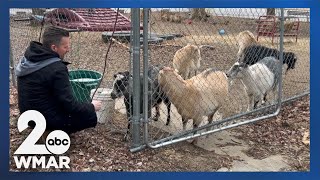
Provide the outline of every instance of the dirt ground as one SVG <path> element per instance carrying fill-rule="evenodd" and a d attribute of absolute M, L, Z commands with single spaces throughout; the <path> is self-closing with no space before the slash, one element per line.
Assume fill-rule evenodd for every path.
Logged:
<path fill-rule="evenodd" d="M 219 170 L 231 171 L 235 161 L 242 161 L 241 157 L 233 154 L 223 154 L 216 152 L 219 150 L 209 151 L 186 142 L 182 142 L 158 149 L 147 149 L 137 153 L 129 153 L 130 144 L 122 141 L 123 133 L 115 133 L 104 125 L 99 124 L 96 129 L 91 129 L 75 134 L 71 137 L 72 145 L 67 155 L 71 158 L 71 171 L 215 171 Z M 172 59 L 175 52 L 188 43 L 203 44 L 209 45 L 214 48 L 203 48 L 201 52 L 202 59 L 201 66 L 201 71 L 211 67 L 222 70 L 226 70 L 235 62 L 235 58 L 238 48 L 234 37 L 241 31 L 246 30 L 255 31 L 256 24 L 255 20 L 225 17 L 211 17 L 208 22 L 193 22 L 192 24 L 164 22 L 160 21 L 157 15 L 153 12 L 151 22 L 151 32 L 159 34 L 180 34 L 184 36 L 173 40 L 165 41 L 159 45 L 150 45 L 149 52 L 150 64 L 160 64 L 172 67 Z M 256 123 L 227 130 L 234 138 L 239 139 L 249 146 L 242 152 L 253 159 L 262 160 L 273 155 L 283 155 L 286 162 L 289 166 L 279 170 L 290 171 L 308 171 L 310 164 L 309 144 L 302 139 L 308 135 L 310 118 L 309 109 L 309 97 L 305 97 L 282 107 L 281 113 L 276 117 Z M 103 82 L 101 86 L 110 88 L 112 81 L 112 76 L 115 72 L 128 70 L 130 55 L 129 50 L 122 45 L 113 43 L 106 61 L 105 57 L 109 43 L 102 42 L 101 32 L 77 32 L 72 34 L 72 49 L 65 59 L 73 63 L 68 69 L 89 69 L 101 72 L 106 69 Z M 309 24 L 303 22 L 297 44 L 292 38 L 285 38 L 284 51 L 294 51 L 299 58 L 295 69 L 288 72 L 284 77 L 283 91 L 284 99 L 309 91 L 310 78 L 309 74 L 310 70 Z M 12 20 L 10 28 L 10 40 L 15 64 L 18 62 L 30 40 L 37 40 L 40 33 L 40 27 L 31 26 L 26 22 L 16 22 Z M 15 89 L 10 90 L 10 151 L 11 155 L 30 132 L 23 132 L 22 136 L 17 130 L 16 123 L 18 115 Z M 116 111 L 113 121 L 120 122 L 115 129 L 125 129 L 126 116 Z M 272 46 L 270 38 L 264 37 L 258 42 L 267 46 Z M 236 142 L 228 142 L 220 146 L 237 146 Z M 222 36 L 217 33 L 222 27 L 227 33 Z M 17 171 L 11 158 L 10 170 Z M 238 104 L 243 103 L 243 99 L 239 99 Z M 279 43 L 275 43 L 273 47 L 278 47 Z"/>
<path fill-rule="evenodd" d="M 212 134 L 219 137 L 214 140 L 218 142 L 214 150 L 207 150 L 193 145 L 187 142 L 182 142 L 157 149 L 146 149 L 136 153 L 131 153 L 129 150 L 130 143 L 123 141 L 123 133 L 115 133 L 107 128 L 105 124 L 98 124 L 96 128 L 92 128 L 72 135 L 71 138 L 72 145 L 65 155 L 70 157 L 71 161 L 69 171 L 75 172 L 98 171 L 149 171 L 153 172 L 162 171 L 178 172 L 183 171 L 274 171 L 310 171 L 310 143 L 309 135 L 310 129 L 310 103 L 309 97 L 304 97 L 293 102 L 284 105 L 279 115 L 259 122 L 239 127 L 224 131 L 222 135 Z M 10 93 L 10 153 L 12 154 L 32 130 L 26 130 L 20 134 L 17 129 L 17 119 L 19 115 L 16 98 L 17 94 L 15 90 L 11 88 Z M 282 157 L 281 161 L 287 165 L 283 168 L 277 169 L 277 165 L 275 159 L 269 163 L 269 169 L 265 164 L 260 165 L 260 169 L 251 169 L 246 166 L 241 164 L 242 169 L 237 167 L 237 163 L 244 163 L 248 157 L 255 162 L 253 164 L 257 166 L 266 159 L 278 155 Z M 16 169 L 12 156 L 10 156 L 10 171 L 61 171 L 56 169 Z M 228 152 L 225 148 L 229 148 L 234 149 L 240 146 L 245 148 L 238 152 Z M 231 141 L 225 142 L 225 133 L 231 134 Z M 125 119 L 125 115 L 119 114 L 115 120 Z"/>

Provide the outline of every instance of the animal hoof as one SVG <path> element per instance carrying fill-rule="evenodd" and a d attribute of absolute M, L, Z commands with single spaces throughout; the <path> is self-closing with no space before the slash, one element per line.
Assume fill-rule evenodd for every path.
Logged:
<path fill-rule="evenodd" d="M 193 145 L 197 145 L 198 143 L 198 139 L 197 138 L 193 140 L 192 143 Z"/>
<path fill-rule="evenodd" d="M 124 143 L 125 142 L 128 142 L 129 140 L 129 135 L 130 134 L 126 133 L 123 138 Z"/>
<path fill-rule="evenodd" d="M 193 139 L 186 140 L 188 143 L 193 144 L 194 140 L 195 139 Z"/>

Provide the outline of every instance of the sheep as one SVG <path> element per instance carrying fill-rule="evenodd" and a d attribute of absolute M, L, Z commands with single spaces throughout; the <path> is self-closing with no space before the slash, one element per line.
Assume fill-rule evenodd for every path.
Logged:
<path fill-rule="evenodd" d="M 170 22 L 179 23 L 183 22 L 182 21 L 182 16 L 176 13 L 172 14 L 174 15 L 170 15 L 169 20 L 170 18 Z"/>
<path fill-rule="evenodd" d="M 285 22 L 284 25 L 284 33 L 290 33 L 290 32 L 293 28 L 295 26 L 295 22 L 291 22 L 293 21 L 289 22 Z M 280 28 L 280 23 L 279 26 Z"/>
<path fill-rule="evenodd" d="M 182 76 L 183 79 L 188 79 L 197 74 L 197 72 L 200 67 L 201 56 L 200 53 L 200 49 L 199 47 L 195 45 L 187 44 L 186 46 L 178 50 L 175 54 L 173 58 L 173 65 L 174 69 L 178 72 L 178 74 Z"/>
<path fill-rule="evenodd" d="M 247 30 L 245 31 L 243 31 L 238 34 L 236 38 L 237 42 L 238 46 L 239 44 L 239 49 L 237 55 L 237 56 L 239 59 L 244 49 L 250 45 L 254 44 L 258 44 L 258 43 L 253 34 L 253 33 Z"/>
<path fill-rule="evenodd" d="M 257 62 L 265 57 L 272 56 L 276 58 L 277 59 L 279 59 L 280 54 L 279 50 L 270 48 L 260 45 L 250 45 L 244 49 L 239 60 L 237 61 L 242 62 L 243 62 L 249 65 L 255 64 Z M 283 52 L 283 63 L 288 65 L 287 66 L 286 73 L 287 73 L 289 69 L 294 69 L 297 59 L 295 53 L 291 52 Z"/>
<path fill-rule="evenodd" d="M 160 14 L 162 22 L 163 21 L 167 21 L 177 23 L 181 23 L 184 18 L 181 14 L 173 12 L 169 12 L 171 11 L 168 9 L 163 9 L 165 10 L 161 10 L 161 14 Z"/>
<path fill-rule="evenodd" d="M 148 97 L 148 117 L 151 117 L 151 108 L 154 107 L 156 108 L 156 114 L 153 120 L 158 121 L 160 115 L 159 106 L 163 101 L 167 107 L 167 120 L 166 125 L 169 125 L 170 121 L 170 115 L 171 103 L 169 99 L 166 95 L 161 89 L 158 82 L 158 76 L 157 76 L 159 72 L 162 67 L 160 66 L 150 66 L 148 70 L 148 90 L 149 88 Z M 113 89 L 111 93 L 111 98 L 114 100 L 123 96 L 124 96 L 124 103 L 126 108 L 126 112 L 128 120 L 130 123 L 133 114 L 133 110 L 132 79 L 132 75 L 127 71 L 119 72 L 114 75 Z M 143 77 L 141 77 L 140 86 L 141 90 L 140 97 L 140 113 L 143 113 Z M 128 127 L 125 136 L 125 140 L 127 139 L 129 132 L 130 128 L 130 124 L 128 122 Z"/>
<path fill-rule="evenodd" d="M 174 12 L 170 12 L 170 10 L 168 9 L 163 9 L 162 11 L 161 9 L 161 14 L 160 14 L 162 22 L 163 21 L 170 21 L 170 16 L 174 15 Z"/>
<path fill-rule="evenodd" d="M 170 101 L 174 104 L 177 109 L 178 113 L 182 116 L 183 130 L 186 130 L 186 124 L 189 119 L 193 119 L 193 128 L 198 128 L 202 120 L 203 116 L 208 116 L 209 123 L 211 123 L 214 115 L 218 110 L 222 108 L 223 104 L 228 97 L 228 81 L 225 73 L 221 71 L 217 71 L 212 68 L 208 69 L 201 73 L 195 76 L 190 79 L 185 80 L 175 71 L 169 67 L 164 67 L 159 73 L 158 77 L 160 86 L 165 93 L 169 97 Z"/>
<path fill-rule="evenodd" d="M 248 64 L 236 62 L 226 73 L 228 78 L 232 81 L 237 78 L 240 79 L 245 88 L 247 93 L 249 97 L 249 105 L 247 110 L 256 109 L 258 104 L 263 97 L 262 104 L 264 104 L 267 100 L 267 94 L 271 91 L 275 92 L 278 86 L 281 72 L 280 65 L 280 61 L 272 57 L 266 57 L 259 61 L 255 64 L 250 66 Z"/>

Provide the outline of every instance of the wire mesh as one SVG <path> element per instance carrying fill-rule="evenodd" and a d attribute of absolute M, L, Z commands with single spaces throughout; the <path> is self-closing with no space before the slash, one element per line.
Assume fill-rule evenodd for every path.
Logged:
<path fill-rule="evenodd" d="M 79 101 L 84 101 L 89 102 L 93 99 L 103 101 L 102 109 L 97 113 L 98 121 L 108 129 L 116 133 L 124 133 L 127 128 L 127 123 L 126 110 L 123 96 L 115 100 L 112 99 L 111 92 L 113 88 L 114 76 L 118 72 L 128 71 L 130 63 L 130 33 L 131 27 L 129 9 L 120 9 L 117 15 L 117 8 L 57 8 L 43 9 L 38 8 L 36 9 L 10 9 L 10 39 L 15 67 L 19 61 L 31 41 L 41 41 L 41 34 L 44 28 L 48 26 L 58 26 L 68 30 L 70 33 L 71 43 L 70 52 L 67 53 L 64 60 L 72 63 L 68 66 L 71 84 L 75 98 Z M 118 23 L 114 27 L 116 19 Z M 109 45 L 111 50 L 108 51 Z"/>
<path fill-rule="evenodd" d="M 282 100 L 308 92 L 310 80 L 309 73 L 309 61 L 310 57 L 309 46 L 310 38 L 308 16 L 305 14 L 298 16 L 290 14 L 291 9 L 284 9 L 284 39 L 283 68 L 278 71 L 278 67 L 282 65 L 276 66 L 269 62 L 257 65 L 256 61 L 260 61 L 263 57 L 274 56 L 279 62 L 280 56 L 280 9 L 274 9 L 274 15 L 267 15 L 267 9 L 255 8 L 194 8 L 190 9 L 182 8 L 172 8 L 168 9 L 151 9 L 149 24 L 149 52 L 150 66 L 160 65 L 172 68 L 160 72 L 160 79 L 155 79 L 156 84 L 160 86 L 172 103 L 169 113 L 165 104 L 160 103 L 160 115 L 158 121 L 154 118 L 149 121 L 148 140 L 155 147 L 169 144 L 187 139 L 190 134 L 194 137 L 216 131 L 256 121 L 258 117 L 267 117 L 277 111 L 278 93 L 279 89 L 277 79 L 282 71 Z M 224 77 L 219 75 L 230 71 L 236 62 L 247 64 L 254 72 L 249 76 L 244 77 L 244 70 L 232 82 L 230 77 L 227 78 L 228 84 L 224 83 Z M 224 85 L 229 87 L 227 95 L 223 89 Z M 163 39 L 154 44 L 154 40 L 159 37 Z M 153 109 L 153 117 L 157 117 L 156 109 Z M 305 9 L 294 9 L 295 11 L 309 11 Z M 170 115 L 170 121 L 168 124 L 168 115 Z M 212 122 L 208 120 L 213 116 Z M 253 109 L 261 109 L 257 111 Z"/>
<path fill-rule="evenodd" d="M 246 54 L 258 54 L 257 49 L 249 51 L 246 47 L 252 45 L 260 45 L 270 49 L 278 56 L 280 43 L 280 9 L 274 9 L 274 14 L 268 18 L 266 8 L 156 8 L 151 8 L 149 12 L 148 29 L 148 59 L 149 63 L 148 72 L 148 107 L 151 114 L 148 120 L 148 141 L 154 144 L 168 144 L 183 140 L 188 135 L 193 134 L 193 121 L 189 119 L 184 131 L 182 121 L 181 112 L 184 107 L 189 106 L 188 114 L 201 116 L 198 131 L 202 133 L 219 130 L 251 122 L 250 120 L 276 112 L 277 90 L 268 94 L 266 103 L 262 105 L 263 99 L 258 103 L 256 109 L 252 111 L 253 107 L 249 107 L 249 96 L 241 80 L 236 78 L 228 87 L 228 98 L 217 94 L 213 98 L 209 98 L 213 94 L 209 91 L 219 92 L 215 88 L 223 83 L 223 77 L 216 71 L 227 72 L 237 61 L 242 62 L 246 59 Z M 72 63 L 67 67 L 72 71 L 87 70 L 101 74 L 101 85 L 86 88 L 82 91 L 86 94 L 85 102 L 93 99 L 104 100 L 103 109 L 98 113 L 99 121 L 110 130 L 123 133 L 127 131 L 128 120 L 132 118 L 132 104 L 131 100 L 133 84 L 132 79 L 132 51 L 131 46 L 132 38 L 131 10 L 125 8 L 119 9 L 118 20 L 115 27 L 113 27 L 117 16 L 117 8 L 64 8 L 41 9 L 10 9 L 10 40 L 14 64 L 18 63 L 30 41 L 39 41 L 43 28 L 49 25 L 59 26 L 69 30 L 71 35 L 71 49 L 64 59 Z M 284 36 L 284 52 L 293 52 L 297 59 L 294 69 L 290 69 L 286 72 L 289 63 L 283 64 L 282 99 L 285 100 L 309 92 L 310 73 L 310 34 L 309 9 L 285 9 Z M 158 74 L 164 65 L 174 69 L 173 60 L 177 52 L 188 45 L 196 45 L 194 53 L 188 54 L 180 53 L 187 59 L 199 59 L 196 55 L 200 50 L 200 63 L 193 63 L 194 69 L 184 75 L 184 80 L 197 85 L 197 92 L 192 95 L 187 91 L 178 90 L 176 82 L 166 91 L 172 91 L 175 86 L 175 93 L 180 93 L 178 100 L 171 101 L 172 95 L 167 98 L 163 96 Z M 208 119 L 204 113 L 205 109 L 212 112 L 212 106 L 220 106 L 222 103 L 223 107 L 214 114 L 212 124 L 207 128 Z M 194 77 L 195 73 L 211 77 L 205 80 L 200 80 Z M 261 83 L 269 84 L 270 77 L 263 74 Z M 143 29 L 142 23 L 143 15 L 141 10 L 140 15 L 140 29 Z M 142 31 L 139 38 L 142 45 Z M 211 76 L 218 76 L 214 82 Z M 219 102 L 212 102 L 220 97 Z M 94 79 L 99 80 L 100 78 L 95 75 Z M 157 115 L 157 107 L 159 103 L 159 110 Z M 181 104 L 179 110 L 176 104 Z M 142 109 L 143 98 L 140 104 Z M 289 57 L 284 56 L 284 61 Z M 45 22 L 43 27 L 41 22 Z M 196 95 L 201 92 L 201 96 Z"/>

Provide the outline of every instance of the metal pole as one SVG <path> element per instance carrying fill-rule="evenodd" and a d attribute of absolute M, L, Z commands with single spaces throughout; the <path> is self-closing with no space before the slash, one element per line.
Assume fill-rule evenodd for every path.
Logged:
<path fill-rule="evenodd" d="M 281 12 L 280 29 L 280 50 L 279 48 L 280 54 L 279 59 L 281 63 L 280 62 L 281 69 L 280 67 L 281 72 L 278 74 L 280 74 L 279 79 L 279 83 L 278 96 L 278 100 L 277 111 L 280 111 L 282 98 L 282 75 L 283 59 L 283 53 L 284 37 L 284 10 L 285 9 L 281 8 Z"/>
<path fill-rule="evenodd" d="M 10 44 L 10 70 L 12 78 L 11 76 L 11 78 L 13 87 L 17 88 L 15 87 L 17 87 L 15 75 L 14 68 L 13 53 L 12 54 L 11 42 Z"/>
<path fill-rule="evenodd" d="M 140 145 L 140 14 L 139 16 L 140 11 L 139 8 L 132 8 L 131 11 L 132 23 L 133 27 L 132 32 L 133 30 L 133 37 L 132 41 L 133 47 L 133 96 L 133 108 L 132 127 L 132 131 L 133 147 L 136 147 Z"/>
<path fill-rule="evenodd" d="M 149 12 L 148 14 L 149 8 L 144 8 L 143 11 L 143 53 L 143 58 L 144 78 L 143 91 L 144 99 L 143 103 L 144 112 L 143 110 L 144 124 L 144 143 L 148 143 L 148 18 Z"/>
<path fill-rule="evenodd" d="M 148 143 L 148 109 L 149 111 L 148 102 L 148 13 L 149 9 L 144 7 L 143 12 L 143 58 L 143 113 L 144 133 L 144 144 Z M 136 152 L 141 150 L 147 147 L 146 145 L 144 145 L 130 149 L 132 153 L 133 152 Z"/>
<path fill-rule="evenodd" d="M 147 147 L 145 144 L 148 144 L 148 107 L 148 81 L 148 14 L 149 8 L 144 8 L 143 11 L 143 117 L 144 131 L 143 129 L 144 144 L 140 146 L 139 147 L 131 148 L 130 151 L 133 152 L 141 151 Z"/>
<path fill-rule="evenodd" d="M 151 10 L 152 9 L 148 8 L 148 12 L 145 14 L 148 14 L 148 18 L 147 21 L 149 22 L 145 25 L 148 26 L 148 24 L 150 25 L 149 34 L 148 33 L 150 40 L 151 38 L 151 32 L 152 28 L 151 15 Z"/>
<path fill-rule="evenodd" d="M 133 53 L 133 23 L 131 23 L 130 35 L 130 47 L 129 51 L 130 55 L 130 60 L 128 66 L 129 64 L 129 71 L 132 75 L 132 68 L 133 56 L 132 51 Z M 131 22 L 133 21 L 132 11 L 132 7 L 130 11 L 131 15 Z"/>
<path fill-rule="evenodd" d="M 275 113 L 268 115 L 252 119 L 252 120 L 242 122 L 237 124 L 233 124 L 222 127 L 212 130 L 211 130 L 204 132 L 195 134 L 190 136 L 184 137 L 182 137 L 178 139 L 173 139 L 169 141 L 171 142 L 165 142 L 164 139 L 157 141 L 153 142 L 149 147 L 153 148 L 157 148 L 169 145 L 175 143 L 180 142 L 194 138 L 210 134 L 217 132 L 235 127 L 236 127 L 247 124 L 273 117 L 279 114 L 277 113 L 279 112 L 275 112 Z"/>

